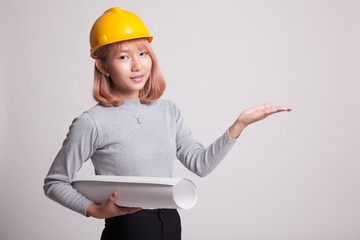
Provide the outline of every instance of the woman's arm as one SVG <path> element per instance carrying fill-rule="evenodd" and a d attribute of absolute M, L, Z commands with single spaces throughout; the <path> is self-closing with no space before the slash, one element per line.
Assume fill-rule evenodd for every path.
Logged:
<path fill-rule="evenodd" d="M 242 113 L 240 115 L 231 127 L 220 137 L 209 146 L 206 148 L 192 136 L 191 132 L 185 123 L 178 109 L 176 107 L 177 125 L 176 143 L 177 149 L 177 156 L 184 166 L 196 174 L 202 177 L 207 175 L 216 168 L 216 167 L 222 160 L 230 150 L 245 127 L 255 122 L 263 119 L 276 112 L 286 111 L 290 111 L 292 108 L 283 106 L 279 107 L 274 107 L 269 103 L 268 103 L 261 106 L 249 108 Z"/>
<path fill-rule="evenodd" d="M 81 214 L 98 218 L 107 218 L 132 213 L 141 209 L 135 208 L 120 207 L 115 204 L 115 201 L 118 197 L 118 193 L 113 193 L 106 202 L 100 205 L 96 204 L 75 190 L 71 185 L 72 179 L 75 174 L 81 167 L 85 161 L 89 159 L 94 152 L 98 147 L 98 136 L 97 129 L 91 117 L 86 112 L 73 121 L 63 145 L 53 163 L 45 180 L 44 187 L 45 194 L 50 198 L 66 207 L 67 207 Z"/>
<path fill-rule="evenodd" d="M 274 106 L 273 107 L 271 103 L 267 103 L 263 105 L 250 108 L 243 111 L 234 123 L 229 129 L 229 134 L 232 139 L 235 139 L 239 137 L 244 128 L 251 124 L 264 119 L 269 116 L 275 113 L 286 111 L 291 111 L 292 109 L 290 107 L 286 106 Z"/>
<path fill-rule="evenodd" d="M 97 133 L 96 128 L 90 116 L 86 113 L 84 113 L 73 121 L 70 127 L 67 135 L 60 150 L 54 160 L 44 181 L 44 193 L 51 199 L 70 209 L 71 209 L 83 215 L 86 215 L 86 210 L 93 202 L 76 191 L 71 185 L 72 179 L 78 170 L 82 167 L 83 163 L 89 159 L 97 147 Z"/>

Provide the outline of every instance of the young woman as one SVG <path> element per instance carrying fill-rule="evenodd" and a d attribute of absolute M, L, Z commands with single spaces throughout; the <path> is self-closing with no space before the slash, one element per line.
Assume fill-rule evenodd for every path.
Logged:
<path fill-rule="evenodd" d="M 205 176 L 211 172 L 229 151 L 245 127 L 274 113 L 292 110 L 285 106 L 274 107 L 270 103 L 248 109 L 241 113 L 232 126 L 206 149 L 192 136 L 179 110 L 172 102 L 159 99 L 165 88 L 165 83 L 150 45 L 152 38 L 141 19 L 132 13 L 114 7 L 105 12 L 94 24 L 90 34 L 91 56 L 95 59 L 95 71 L 93 96 L 100 103 L 86 111 L 73 121 L 62 147 L 55 159 L 45 180 L 44 190 L 47 196 L 65 206 L 86 216 L 107 219 L 101 239 L 181 239 L 181 226 L 178 212 L 174 209 L 146 209 L 122 207 L 115 205 L 115 201 L 119 196 L 115 191 L 104 204 L 96 204 L 80 194 L 71 185 L 72 178 L 86 160 L 92 160 L 97 175 L 172 177 L 173 159 L 178 158 L 184 166 L 199 176 Z"/>

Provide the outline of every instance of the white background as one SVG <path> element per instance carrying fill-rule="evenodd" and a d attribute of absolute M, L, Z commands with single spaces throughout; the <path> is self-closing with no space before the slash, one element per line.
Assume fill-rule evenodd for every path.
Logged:
<path fill-rule="evenodd" d="M 103 226 L 103 220 L 84 217 L 61 206 L 45 197 L 42 190 L 43 180 L 65 137 L 72 120 L 96 103 L 92 98 L 93 61 L 89 56 L 88 36 L 93 22 L 108 8 L 118 6 L 140 16 L 154 36 L 153 47 L 168 85 L 163 98 L 172 100 L 178 105 L 197 139 L 208 145 L 223 133 L 244 109 L 267 102 L 277 105 L 290 105 L 294 110 L 289 113 L 279 113 L 246 129 L 232 150 L 215 171 L 205 178 L 197 177 L 177 163 L 173 176 L 189 178 L 198 185 L 199 201 L 193 209 L 180 211 L 183 227 L 183 239 L 245 239 L 249 240 L 316 239 L 360 239 L 360 172 L 359 151 L 360 27 L 360 0 L 311 0 L 294 1 L 284 0 L 162 1 L 60 0 L 0 1 L 1 36 L 0 41 L 0 122 L 0 240 L 45 239 L 99 239 Z M 93 173 L 90 161 L 82 171 Z"/>

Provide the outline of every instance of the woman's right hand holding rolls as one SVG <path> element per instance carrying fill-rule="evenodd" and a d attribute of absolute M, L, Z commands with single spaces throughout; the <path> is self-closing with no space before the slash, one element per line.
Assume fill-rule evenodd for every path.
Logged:
<path fill-rule="evenodd" d="M 89 206 L 86 212 L 87 215 L 92 217 L 101 219 L 115 217 L 117 216 L 129 214 L 142 210 L 142 208 L 122 207 L 116 205 L 115 202 L 118 197 L 118 193 L 114 192 L 108 199 L 108 200 L 100 205 L 94 203 Z"/>

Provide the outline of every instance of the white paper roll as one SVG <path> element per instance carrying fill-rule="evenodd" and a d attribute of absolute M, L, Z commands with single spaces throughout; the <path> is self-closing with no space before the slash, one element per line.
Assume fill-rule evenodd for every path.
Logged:
<path fill-rule="evenodd" d="M 106 201 L 113 192 L 118 192 L 119 196 L 115 203 L 120 206 L 129 207 L 156 208 L 165 208 L 188 209 L 192 208 L 195 204 L 197 200 L 197 190 L 195 184 L 188 179 L 176 178 L 165 178 L 143 177 L 113 176 L 96 175 L 94 176 L 77 176 L 73 179 L 72 184 L 75 189 L 89 199 L 100 204 Z"/>

